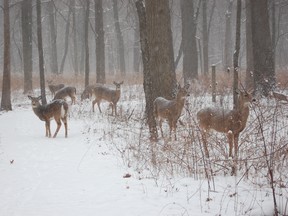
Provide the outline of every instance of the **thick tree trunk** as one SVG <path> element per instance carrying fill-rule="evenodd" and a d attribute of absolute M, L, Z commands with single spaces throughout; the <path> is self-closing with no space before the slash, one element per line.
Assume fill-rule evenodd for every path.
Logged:
<path fill-rule="evenodd" d="M 68 13 L 66 26 L 65 33 L 65 38 L 64 51 L 63 56 L 61 62 L 60 69 L 59 73 L 62 74 L 63 74 L 65 62 L 68 50 L 69 40 L 70 21 L 70 17 L 73 9 L 73 1 L 70 1 L 70 3 Z"/>
<path fill-rule="evenodd" d="M 96 44 L 96 79 L 97 83 L 106 83 L 105 72 L 105 47 L 104 38 L 103 19 L 103 11 L 102 0 L 95 0 L 95 24 L 96 38 L 95 36 Z"/>
<path fill-rule="evenodd" d="M 54 5 L 53 0 L 50 0 L 47 5 L 49 19 L 50 31 L 50 46 L 49 44 L 50 50 L 50 62 L 51 72 L 54 74 L 58 74 L 58 65 L 57 58 L 58 60 L 57 53 L 57 37 L 55 24 L 54 17 Z"/>
<path fill-rule="evenodd" d="M 172 41 L 171 20 L 170 15 L 169 2 L 165 0 L 145 0 L 146 10 L 147 36 L 149 48 L 150 61 L 149 62 L 151 72 L 152 70 L 153 89 L 157 95 L 154 96 L 161 96 L 170 99 L 174 96 L 176 88 L 176 78 L 174 60 L 174 54 Z"/>
<path fill-rule="evenodd" d="M 198 56 L 196 40 L 196 30 L 197 24 L 194 15 L 194 5 L 193 1 L 189 0 L 181 0 L 181 4 L 182 24 L 182 40 L 181 44 L 183 49 L 183 72 L 184 82 L 187 83 L 191 80 L 194 79 L 198 79 Z"/>
<path fill-rule="evenodd" d="M 202 31 L 203 37 L 203 66 L 204 74 L 207 75 L 209 70 L 209 65 L 208 48 L 208 35 L 207 18 L 207 0 L 202 0 L 202 14 L 203 18 L 202 21 L 203 27 Z"/>
<path fill-rule="evenodd" d="M 146 16 L 146 12 L 144 7 L 143 0 L 139 0 L 137 1 L 136 2 L 136 6 L 139 20 L 140 40 L 141 49 L 142 53 L 143 69 L 143 73 L 144 79 L 143 84 L 145 95 L 146 104 L 145 111 L 147 117 L 147 121 L 149 128 L 150 136 L 151 140 L 156 140 L 157 138 L 157 134 L 156 123 L 153 110 L 153 102 L 155 97 L 156 99 L 156 95 L 153 89 L 153 81 L 149 62 L 150 58 L 148 42 Z"/>
<path fill-rule="evenodd" d="M 252 40 L 251 15 L 251 6 L 250 1 L 252 0 L 245 0 L 246 19 L 246 70 L 245 85 L 247 89 L 252 89 L 253 87 L 253 70 L 254 72 L 253 65 L 253 51 Z"/>
<path fill-rule="evenodd" d="M 76 22 L 75 5 L 75 0 L 71 0 L 72 4 L 71 2 L 72 6 L 70 7 L 74 8 L 72 10 L 72 14 L 73 30 L 73 55 L 74 53 L 73 57 L 74 63 L 73 61 L 74 72 L 76 76 L 79 74 L 78 67 L 79 69 L 78 64 L 78 48 L 77 43 L 78 45 L 77 40 L 78 42 L 77 37 Z"/>
<path fill-rule="evenodd" d="M 9 0 L 4 0 L 3 4 L 4 18 L 4 61 L 2 87 L 1 109 L 1 110 L 5 110 L 7 111 L 12 110 L 11 99 L 11 85 L 10 58 L 10 29 L 9 4 Z"/>
<path fill-rule="evenodd" d="M 120 74 L 123 76 L 125 76 L 126 72 L 125 59 L 124 42 L 122 33 L 120 27 L 118 11 L 118 0 L 112 0 L 113 6 L 114 20 L 116 36 L 118 44 L 118 56 L 120 67 Z"/>
<path fill-rule="evenodd" d="M 24 94 L 28 93 L 33 91 L 32 80 L 32 72 L 33 68 L 32 55 L 32 0 L 24 0 L 21 5 L 21 16 L 22 14 L 21 23 L 22 31 L 23 59 L 24 79 Z"/>
<path fill-rule="evenodd" d="M 85 53 L 85 86 L 86 88 L 89 84 L 89 74 L 90 70 L 89 59 L 89 36 L 88 32 L 89 22 L 89 14 L 90 4 L 90 0 L 86 0 L 88 1 L 85 1 L 86 7 L 85 19 L 84 34 Z"/>
<path fill-rule="evenodd" d="M 44 64 L 43 50 L 42 37 L 42 24 L 41 19 L 42 21 L 41 8 L 41 0 L 37 0 L 36 3 L 37 22 L 37 37 L 38 45 L 39 63 L 40 82 L 41 93 L 42 99 L 42 104 L 47 104 L 45 89 L 45 83 Z"/>
<path fill-rule="evenodd" d="M 253 57 L 254 61 L 254 76 L 255 90 L 259 93 L 265 96 L 268 96 L 270 91 L 275 88 L 275 80 L 274 59 L 274 55 L 272 42 L 269 25 L 268 6 L 267 0 L 253 0 L 249 3 L 251 3 L 251 9 L 252 31 Z"/>
<path fill-rule="evenodd" d="M 231 26 L 232 12 L 233 1 L 231 0 L 227 0 L 227 9 L 225 15 L 225 35 L 224 54 L 224 70 L 226 71 L 227 69 L 232 67 L 232 59 L 233 55 L 232 50 L 232 30 Z"/>

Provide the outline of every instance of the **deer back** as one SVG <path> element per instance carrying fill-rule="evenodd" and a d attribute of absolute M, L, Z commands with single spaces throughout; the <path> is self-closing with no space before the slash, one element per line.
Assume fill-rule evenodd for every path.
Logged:
<path fill-rule="evenodd" d="M 70 98 L 71 96 L 71 98 L 76 96 L 76 88 L 74 87 L 69 86 L 65 87 L 56 92 L 56 93 L 53 100 L 58 99 L 64 99 L 69 96 Z"/>
<path fill-rule="evenodd" d="M 32 108 L 34 112 L 39 118 L 40 120 L 45 121 L 49 121 L 53 118 L 57 119 L 58 118 L 62 118 L 66 116 L 67 114 L 68 108 L 68 104 L 63 100 L 55 100 L 50 103 L 43 105 L 40 102 L 41 96 L 37 97 L 28 96 L 28 97 L 31 101 Z"/>

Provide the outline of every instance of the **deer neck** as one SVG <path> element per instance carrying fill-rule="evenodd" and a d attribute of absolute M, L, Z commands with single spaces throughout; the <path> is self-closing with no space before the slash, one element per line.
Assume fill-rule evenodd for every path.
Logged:
<path fill-rule="evenodd" d="M 45 118 L 44 118 L 42 110 L 43 110 L 43 105 L 42 105 L 38 104 L 40 105 L 34 106 L 32 108 L 34 112 L 39 118 L 40 120 L 45 121 Z"/>
<path fill-rule="evenodd" d="M 241 122 L 243 122 L 245 126 L 249 115 L 249 103 L 240 103 L 238 108 L 237 111 L 238 112 L 241 119 Z"/>
<path fill-rule="evenodd" d="M 179 112 L 180 110 L 181 112 L 184 106 L 185 101 L 185 97 L 177 97 L 176 99 L 176 103 L 179 108 Z"/>

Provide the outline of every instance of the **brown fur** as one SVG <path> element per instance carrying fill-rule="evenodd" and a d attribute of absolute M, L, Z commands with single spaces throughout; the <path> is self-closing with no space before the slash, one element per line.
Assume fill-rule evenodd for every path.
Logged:
<path fill-rule="evenodd" d="M 45 121 L 46 131 L 46 137 L 51 137 L 50 122 L 50 121 L 53 117 L 57 124 L 57 128 L 53 136 L 53 138 L 55 138 L 61 126 L 61 120 L 64 124 L 65 128 L 65 137 L 67 138 L 68 134 L 67 133 L 67 122 L 68 104 L 63 100 L 55 100 L 48 104 L 44 105 L 40 104 L 41 96 L 37 97 L 28 96 L 28 97 L 31 101 L 31 103 L 34 113 L 38 116 L 40 120 Z"/>
<path fill-rule="evenodd" d="M 70 97 L 71 99 L 71 104 L 76 104 L 76 88 L 74 87 L 68 86 L 66 87 L 65 87 L 56 92 L 55 96 L 53 100 L 60 99 L 66 100 L 65 99 L 66 97 Z"/>

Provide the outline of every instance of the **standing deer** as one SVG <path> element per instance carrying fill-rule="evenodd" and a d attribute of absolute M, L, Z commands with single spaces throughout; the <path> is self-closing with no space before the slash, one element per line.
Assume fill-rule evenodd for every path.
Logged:
<path fill-rule="evenodd" d="M 93 94 L 93 89 L 98 86 L 103 85 L 101 84 L 97 83 L 94 85 L 90 85 L 86 86 L 84 90 L 81 95 L 81 101 L 82 101 L 88 98 L 91 98 Z"/>
<path fill-rule="evenodd" d="M 54 97 L 56 92 L 65 86 L 63 85 L 65 84 L 61 84 L 53 85 L 52 82 L 54 81 L 50 80 L 47 80 L 49 90 L 51 91 L 52 95 L 52 97 Z"/>
<path fill-rule="evenodd" d="M 48 104 L 44 105 L 40 104 L 41 96 L 37 97 L 28 96 L 28 97 L 31 101 L 32 108 L 34 112 L 39 118 L 40 120 L 45 121 L 46 133 L 46 137 L 51 137 L 50 122 L 50 121 L 53 117 L 57 124 L 57 128 L 53 136 L 53 138 L 55 138 L 61 126 L 61 120 L 64 124 L 65 128 L 65 136 L 67 139 L 67 122 L 68 104 L 63 100 L 55 100 Z"/>
<path fill-rule="evenodd" d="M 170 131 L 170 137 L 171 139 L 172 132 L 174 129 L 175 139 L 176 141 L 177 139 L 176 134 L 177 122 L 181 114 L 186 100 L 186 96 L 189 96 L 188 91 L 189 86 L 190 88 L 190 84 L 186 84 L 183 88 L 179 84 L 178 87 L 178 91 L 175 99 L 172 100 L 168 100 L 162 97 L 157 97 L 154 101 L 154 113 L 155 117 L 159 119 L 159 125 L 161 132 L 162 138 L 163 136 L 162 123 L 164 119 L 167 119 L 169 125 Z"/>
<path fill-rule="evenodd" d="M 240 132 L 242 132 L 246 126 L 247 121 L 249 114 L 249 106 L 250 102 L 256 100 L 252 98 L 252 94 L 248 92 L 244 91 L 239 91 L 238 102 L 238 106 L 230 110 L 214 107 L 209 107 L 201 109 L 197 114 L 197 118 L 199 123 L 199 126 L 202 132 L 203 138 L 203 143 L 206 157 L 209 157 L 209 154 L 207 144 L 207 138 L 206 134 L 212 129 L 218 132 L 226 134 L 228 139 L 229 147 L 229 157 L 232 157 L 233 143 L 234 145 L 234 157 L 236 157 L 238 152 L 238 141 Z"/>
<path fill-rule="evenodd" d="M 92 101 L 92 108 L 94 113 L 94 107 L 95 103 L 97 103 L 100 113 L 102 113 L 100 106 L 101 100 L 105 100 L 109 102 L 112 107 L 112 116 L 115 111 L 115 115 L 117 115 L 117 102 L 118 102 L 120 98 L 121 92 L 120 88 L 123 83 L 123 81 L 119 83 L 118 83 L 114 81 L 113 83 L 116 87 L 115 91 L 104 86 L 96 86 L 93 90 L 93 95 L 95 96 L 95 100 Z"/>
<path fill-rule="evenodd" d="M 66 100 L 64 99 L 69 96 L 71 99 L 71 104 L 76 104 L 76 88 L 74 87 L 68 86 L 66 87 L 65 87 L 57 91 L 55 95 L 53 100 L 60 99 Z"/>

